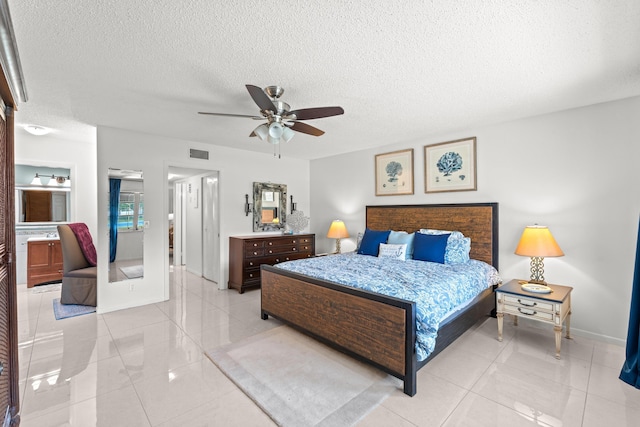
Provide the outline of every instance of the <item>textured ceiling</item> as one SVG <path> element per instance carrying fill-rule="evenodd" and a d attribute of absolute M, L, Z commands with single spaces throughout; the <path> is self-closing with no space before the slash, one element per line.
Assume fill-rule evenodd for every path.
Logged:
<path fill-rule="evenodd" d="M 294 109 L 338 105 L 345 109 L 345 115 L 306 122 L 327 132 L 320 138 L 297 133 L 291 142 L 282 145 L 282 155 L 310 159 L 394 143 L 424 141 L 427 136 L 632 96 L 640 94 L 640 1 L 636 0 L 403 1 L 326 0 L 311 2 L 176 0 L 61 0 L 38 1 L 8 0 L 30 101 L 20 105 L 15 121 L 55 128 L 59 138 L 94 140 L 96 124 L 269 153 L 273 147 L 248 135 L 259 122 L 244 118 L 201 116 L 198 111 L 255 114 L 259 111 L 243 85 L 280 85 L 286 89 L 282 99 Z"/>

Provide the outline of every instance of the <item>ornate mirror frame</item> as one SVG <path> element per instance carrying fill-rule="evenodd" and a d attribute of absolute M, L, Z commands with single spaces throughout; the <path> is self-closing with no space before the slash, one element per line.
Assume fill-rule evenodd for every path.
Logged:
<path fill-rule="evenodd" d="M 253 232 L 264 231 L 280 231 L 284 229 L 286 224 L 286 211 L 287 185 L 283 184 L 253 182 Z"/>

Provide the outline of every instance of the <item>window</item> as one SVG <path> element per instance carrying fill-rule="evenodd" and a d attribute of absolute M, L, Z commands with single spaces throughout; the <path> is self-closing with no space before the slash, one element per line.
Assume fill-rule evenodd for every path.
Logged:
<path fill-rule="evenodd" d="M 120 192 L 118 220 L 118 231 L 129 230 L 142 230 L 144 227 L 144 194 L 136 192 Z"/>

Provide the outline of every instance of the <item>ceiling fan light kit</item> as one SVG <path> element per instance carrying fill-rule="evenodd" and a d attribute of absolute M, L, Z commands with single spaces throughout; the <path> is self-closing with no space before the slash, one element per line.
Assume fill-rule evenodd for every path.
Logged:
<path fill-rule="evenodd" d="M 329 117 L 344 114 L 344 110 L 340 106 L 310 108 L 291 111 L 290 105 L 278 99 L 285 92 L 281 86 L 268 86 L 263 89 L 253 85 L 246 85 L 248 92 L 260 110 L 260 116 L 222 113 L 199 112 L 199 114 L 232 117 L 239 117 L 255 119 L 266 119 L 267 121 L 254 129 L 249 136 L 255 136 L 274 145 L 280 144 L 280 142 L 288 142 L 294 137 L 294 131 L 314 136 L 321 136 L 325 132 L 298 120 L 308 120 Z"/>

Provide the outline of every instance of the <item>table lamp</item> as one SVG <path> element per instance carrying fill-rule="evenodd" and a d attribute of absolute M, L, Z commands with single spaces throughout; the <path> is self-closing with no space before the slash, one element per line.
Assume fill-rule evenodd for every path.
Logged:
<path fill-rule="evenodd" d="M 531 275 L 530 282 L 545 285 L 544 274 L 544 257 L 559 257 L 564 255 L 563 251 L 559 247 L 549 229 L 545 226 L 534 225 L 525 227 L 515 252 L 518 255 L 531 257 Z"/>
<path fill-rule="evenodd" d="M 343 238 L 348 238 L 349 236 L 344 223 L 342 220 L 334 220 L 331 225 L 327 234 L 327 238 L 332 238 L 336 239 L 336 253 L 341 253 L 340 244 L 340 240 Z"/>

